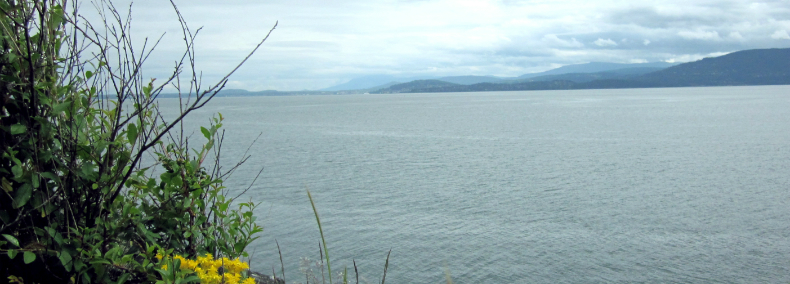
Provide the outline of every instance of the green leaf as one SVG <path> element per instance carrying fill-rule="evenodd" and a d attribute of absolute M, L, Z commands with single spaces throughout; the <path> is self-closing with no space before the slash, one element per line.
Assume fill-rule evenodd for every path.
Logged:
<path fill-rule="evenodd" d="M 125 283 L 128 279 L 130 275 L 129 273 L 123 273 L 118 279 L 117 284 L 121 284 Z"/>
<path fill-rule="evenodd" d="M 61 103 L 53 105 L 53 112 L 56 114 L 58 114 L 66 110 L 67 109 L 69 109 L 72 103 L 71 101 Z"/>
<path fill-rule="evenodd" d="M 9 250 L 8 250 L 7 254 L 10 259 L 14 259 L 18 253 L 18 251 L 13 249 Z"/>
<path fill-rule="evenodd" d="M 49 24 L 49 29 L 52 30 L 57 30 L 57 29 L 63 22 L 63 18 L 64 18 L 62 9 L 59 5 L 54 7 L 53 7 L 50 14 L 51 16 L 51 20 Z"/>
<path fill-rule="evenodd" d="M 23 173 L 22 169 L 20 165 L 14 165 L 12 168 L 12 172 L 15 178 L 17 178 L 21 177 Z"/>
<path fill-rule="evenodd" d="M 127 130 L 127 137 L 129 142 L 132 142 L 136 140 L 138 134 L 138 130 L 135 124 L 133 123 L 129 123 Z"/>
<path fill-rule="evenodd" d="M 174 186 L 179 187 L 183 186 L 183 181 L 181 177 L 179 176 L 174 176 L 170 181 Z"/>
<path fill-rule="evenodd" d="M 24 263 L 27 264 L 31 263 L 31 262 L 35 261 L 36 257 L 36 254 L 30 251 L 25 251 L 23 255 L 24 259 Z"/>
<path fill-rule="evenodd" d="M 69 266 L 70 262 L 72 261 L 72 257 L 68 251 L 64 250 L 62 251 L 61 252 L 59 258 L 61 262 L 64 266 Z"/>
<path fill-rule="evenodd" d="M 12 204 L 13 208 L 19 208 L 25 205 L 30 198 L 31 197 L 33 188 L 32 187 L 29 183 L 26 183 L 21 186 L 17 192 Z"/>
<path fill-rule="evenodd" d="M 83 284 L 90 284 L 91 282 L 90 275 L 86 273 L 82 274 L 82 280 Z M 79 269 L 76 270 L 79 271 Z"/>
<path fill-rule="evenodd" d="M 49 179 L 58 183 L 60 183 L 60 181 L 59 177 L 51 172 L 44 172 L 40 173 L 40 175 L 45 178 Z"/>
<path fill-rule="evenodd" d="M 109 261 L 105 259 L 96 259 L 98 260 L 94 260 L 90 261 L 90 264 L 101 264 L 109 265 L 113 264 Z"/>
<path fill-rule="evenodd" d="M 153 89 L 153 85 L 151 84 L 154 82 L 150 82 L 148 86 L 143 87 L 143 91 L 146 96 L 149 97 L 150 97 L 152 89 Z"/>
<path fill-rule="evenodd" d="M 2 179 L 2 188 L 7 192 L 13 192 L 13 188 L 10 182 L 4 177 Z"/>
<path fill-rule="evenodd" d="M 54 236 L 54 238 L 55 242 L 59 245 L 62 245 L 63 243 L 63 239 L 61 234 L 60 233 L 56 233 Z"/>
<path fill-rule="evenodd" d="M 209 130 L 204 127 L 201 127 L 201 131 L 206 139 L 211 140 L 211 134 L 210 134 Z"/>
<path fill-rule="evenodd" d="M 97 174 L 95 165 L 89 162 L 85 162 L 81 167 L 80 172 L 79 172 L 81 177 L 91 180 L 95 180 Z"/>
<path fill-rule="evenodd" d="M 238 252 L 244 251 L 247 245 L 247 243 L 243 242 L 239 242 L 235 244 L 234 249 Z"/>
<path fill-rule="evenodd" d="M 93 75 L 93 72 L 89 71 L 86 71 L 85 73 L 86 79 L 90 79 Z"/>
<path fill-rule="evenodd" d="M 31 180 L 33 188 L 39 188 L 40 184 L 40 182 L 39 178 L 40 178 L 38 174 L 35 173 L 31 175 Z"/>
<path fill-rule="evenodd" d="M 14 135 L 21 134 L 26 132 L 26 126 L 21 124 L 15 124 L 11 126 L 10 130 L 12 135 Z"/>
<path fill-rule="evenodd" d="M 5 223 L 10 223 L 11 221 L 11 220 L 8 214 L 5 210 L 0 210 L 0 221 L 4 222 Z"/>
<path fill-rule="evenodd" d="M 2 234 L 2 236 L 6 239 L 12 244 L 17 247 L 19 247 L 19 243 L 17 239 L 14 237 L 10 235 L 6 234 Z"/>

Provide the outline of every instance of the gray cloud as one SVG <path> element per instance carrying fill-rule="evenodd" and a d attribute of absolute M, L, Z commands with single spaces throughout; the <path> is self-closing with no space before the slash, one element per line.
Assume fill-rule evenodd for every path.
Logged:
<path fill-rule="evenodd" d="M 576 0 L 542 1 L 491 0 L 349 1 L 227 1 L 194 0 L 178 2 L 179 8 L 192 27 L 203 27 L 197 42 L 198 66 L 203 72 L 204 81 L 217 80 L 243 58 L 279 19 L 279 25 L 268 41 L 231 79 L 229 86 L 254 90 L 272 89 L 287 90 L 317 89 L 340 83 L 357 76 L 376 74 L 457 75 L 486 75 L 515 76 L 571 64 L 595 61 L 624 62 L 667 61 L 689 61 L 712 55 L 753 48 L 790 47 L 790 1 L 691 1 L 669 0 L 626 4 L 616 1 L 588 1 Z M 183 46 L 175 14 L 165 1 L 140 1 L 133 6 L 134 32 L 141 41 L 144 35 L 155 37 L 166 31 L 166 36 L 146 67 L 146 76 L 162 77 L 178 57 Z"/>
<path fill-rule="evenodd" d="M 605 47 L 618 46 L 618 44 L 614 41 L 608 38 L 607 39 L 599 38 L 593 42 L 596 45 L 601 47 Z"/>
<path fill-rule="evenodd" d="M 697 10 L 696 12 L 683 9 L 676 10 L 660 11 L 655 7 L 637 7 L 614 12 L 609 17 L 610 22 L 616 24 L 629 24 L 649 28 L 682 28 L 698 26 L 712 26 L 724 22 L 733 20 L 734 16 L 723 12 L 718 9 L 711 11 L 708 9 L 690 9 Z M 686 4 L 684 8 L 689 8 Z"/>

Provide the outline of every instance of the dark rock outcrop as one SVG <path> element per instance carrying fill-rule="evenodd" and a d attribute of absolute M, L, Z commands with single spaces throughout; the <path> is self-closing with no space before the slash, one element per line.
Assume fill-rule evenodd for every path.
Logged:
<path fill-rule="evenodd" d="M 250 271 L 249 276 L 255 279 L 257 284 L 285 284 L 285 281 L 282 279 L 260 273 L 254 271 Z"/>

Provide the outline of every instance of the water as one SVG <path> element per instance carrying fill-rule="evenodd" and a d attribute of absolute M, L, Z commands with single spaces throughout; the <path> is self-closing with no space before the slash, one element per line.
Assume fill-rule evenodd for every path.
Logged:
<path fill-rule="evenodd" d="M 248 150 L 252 157 L 226 184 L 237 190 L 246 188 L 262 166 L 264 172 L 244 197 L 261 203 L 256 213 L 266 232 L 249 249 L 254 252 L 253 269 L 281 274 L 275 239 L 281 244 L 288 282 L 305 282 L 298 265 L 301 256 L 317 260 L 320 237 L 305 190 L 309 188 L 315 199 L 330 250 L 334 273 L 346 266 L 353 272 L 353 258 L 367 283 L 379 283 L 388 249 L 392 249 L 386 283 L 442 283 L 447 269 L 456 283 L 749 283 L 790 282 L 790 86 L 737 87 L 374 95 L 218 98 L 191 118 L 203 124 L 212 113 L 221 112 L 226 118 L 225 159 L 238 159 L 260 133 L 260 139 Z M 165 108 L 174 101 L 162 100 Z"/>

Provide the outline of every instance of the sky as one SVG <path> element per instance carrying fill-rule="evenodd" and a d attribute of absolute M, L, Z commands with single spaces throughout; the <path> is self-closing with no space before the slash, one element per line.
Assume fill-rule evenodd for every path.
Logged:
<path fill-rule="evenodd" d="M 202 71 L 203 82 L 217 81 L 236 66 L 278 22 L 277 27 L 265 43 L 230 79 L 227 88 L 255 91 L 266 90 L 294 91 L 327 88 L 365 75 L 428 76 L 483 75 L 512 76 L 544 71 L 565 65 L 592 62 L 634 63 L 663 61 L 686 62 L 746 49 L 790 47 L 790 0 L 770 1 L 745 1 L 667 0 L 659 1 L 549 0 L 524 1 L 512 0 L 389 0 L 379 1 L 363 0 L 331 1 L 309 0 L 233 0 L 219 1 L 197 0 L 174 0 L 192 30 L 202 27 L 196 41 L 197 68 Z M 136 42 L 165 35 L 146 63 L 144 77 L 165 78 L 185 48 L 174 8 L 166 1 L 143 0 L 132 3 L 132 31 Z M 119 9 L 127 10 L 129 1 L 113 1 Z M 95 8 L 89 3 L 82 3 L 81 12 Z"/>

